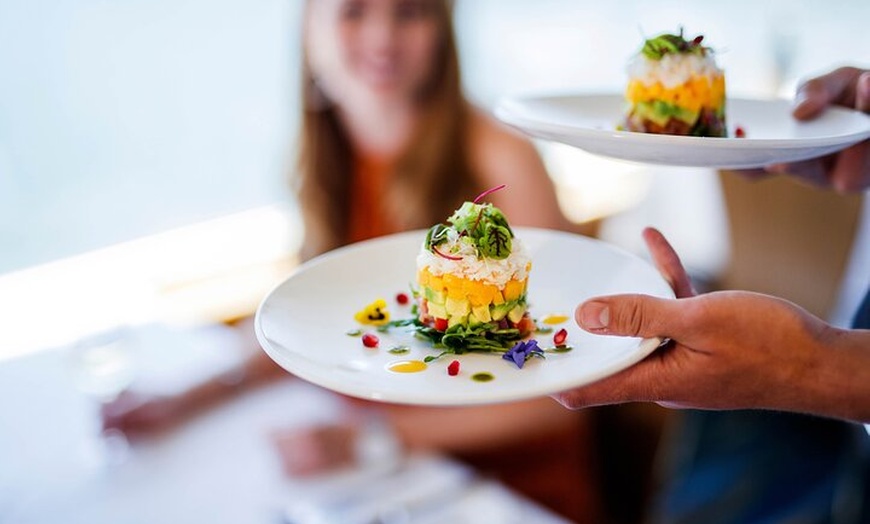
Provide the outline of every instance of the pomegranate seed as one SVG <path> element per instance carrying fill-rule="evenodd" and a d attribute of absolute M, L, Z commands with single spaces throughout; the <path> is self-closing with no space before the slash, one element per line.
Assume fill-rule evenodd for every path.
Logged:
<path fill-rule="evenodd" d="M 379 340 L 377 336 L 371 333 L 366 333 L 362 338 L 362 342 L 364 346 L 370 348 L 374 348 L 378 346 Z"/>
<path fill-rule="evenodd" d="M 745 138 L 746 134 L 744 129 L 740 126 L 737 126 L 735 130 L 735 137 L 738 138 Z"/>
<path fill-rule="evenodd" d="M 436 317 L 434 326 L 436 330 L 441 331 L 446 331 L 448 327 L 448 321 L 445 319 L 441 318 L 437 318 Z"/>
<path fill-rule="evenodd" d="M 560 346 L 564 344 L 567 337 L 567 330 L 563 328 L 556 333 L 553 338 L 554 343 L 556 346 Z"/>
<path fill-rule="evenodd" d="M 402 305 L 406 305 L 409 301 L 409 298 L 407 294 L 403 293 L 398 293 L 396 296 L 396 300 L 398 304 Z"/>
<path fill-rule="evenodd" d="M 448 365 L 447 369 L 448 375 L 453 376 L 454 376 L 458 375 L 460 368 L 460 363 L 458 360 L 454 360 Z"/>

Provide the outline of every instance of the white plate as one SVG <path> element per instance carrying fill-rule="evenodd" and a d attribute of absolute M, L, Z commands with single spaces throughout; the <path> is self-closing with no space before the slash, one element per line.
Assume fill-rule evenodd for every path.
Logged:
<path fill-rule="evenodd" d="M 648 134 L 616 130 L 623 120 L 626 104 L 622 95 L 584 95 L 511 98 L 503 100 L 497 107 L 495 113 L 501 120 L 533 136 L 567 144 L 597 154 L 625 160 L 657 164 L 719 168 L 756 168 L 775 163 L 791 162 L 830 154 L 870 137 L 870 116 L 844 108 L 832 107 L 818 118 L 801 123 L 791 116 L 791 102 L 784 100 L 761 100 L 731 99 L 727 101 L 726 122 L 730 137 L 734 135 L 734 130 L 738 125 L 746 131 L 746 138 L 711 138 Z"/>
<path fill-rule="evenodd" d="M 440 352 L 403 327 L 379 334 L 380 348 L 366 349 L 359 338 L 347 335 L 348 330 L 360 327 L 354 320 L 354 314 L 379 297 L 386 299 L 393 319 L 410 318 L 410 305 L 399 306 L 394 298 L 398 292 L 407 292 L 416 274 L 416 259 L 426 231 L 415 231 L 354 244 L 309 261 L 266 297 L 257 310 L 255 325 L 258 339 L 269 356 L 285 369 L 305 380 L 345 394 L 372 400 L 425 405 L 466 405 L 517 400 L 549 394 L 593 381 L 636 363 L 656 348 L 660 340 L 591 335 L 579 329 L 573 321 L 574 307 L 585 299 L 595 295 L 628 292 L 673 297 L 671 289 L 652 266 L 641 259 L 602 242 L 571 234 L 531 228 L 514 228 L 531 253 L 533 263 L 528 292 L 531 314 L 539 319 L 549 314 L 565 314 L 572 319 L 554 328 L 567 328 L 573 351 L 528 360 L 522 370 L 495 354 L 449 355 L 429 364 L 426 370 L 416 373 L 395 373 L 385 369 L 393 361 L 417 359 Z M 459 376 L 448 376 L 445 368 L 455 358 L 462 363 Z M 491 372 L 495 380 L 484 383 L 470 379 L 477 372 Z M 396 356 L 387 350 L 401 344 L 410 346 L 410 354 Z M 541 347 L 552 346 L 552 334 L 536 335 Z"/>

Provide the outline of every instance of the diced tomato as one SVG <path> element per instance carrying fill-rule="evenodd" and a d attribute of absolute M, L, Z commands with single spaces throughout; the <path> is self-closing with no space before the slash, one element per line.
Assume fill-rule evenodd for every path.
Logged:
<path fill-rule="evenodd" d="M 534 321 L 527 315 L 526 315 L 514 326 L 521 334 L 525 334 L 531 332 L 536 328 Z"/>
<path fill-rule="evenodd" d="M 435 322 L 434 326 L 436 330 L 441 331 L 446 331 L 448 327 L 448 323 L 447 319 L 439 318 L 435 318 Z"/>

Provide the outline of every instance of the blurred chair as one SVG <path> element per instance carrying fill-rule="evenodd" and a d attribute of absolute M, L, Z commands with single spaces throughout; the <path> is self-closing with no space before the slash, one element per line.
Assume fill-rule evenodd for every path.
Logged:
<path fill-rule="evenodd" d="M 827 319 L 835 306 L 842 276 L 848 261 L 859 220 L 863 195 L 845 195 L 804 185 L 786 177 L 775 177 L 754 181 L 724 170 L 720 176 L 730 229 L 731 256 L 716 286 L 722 289 L 744 289 L 778 296 L 798 304 L 820 318 Z"/>

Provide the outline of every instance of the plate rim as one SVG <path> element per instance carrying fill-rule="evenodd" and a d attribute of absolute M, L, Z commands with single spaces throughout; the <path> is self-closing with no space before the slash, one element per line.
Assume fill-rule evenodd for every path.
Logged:
<path fill-rule="evenodd" d="M 633 337 L 639 343 L 629 356 L 608 366 L 604 366 L 578 380 L 565 380 L 532 389 L 523 389 L 514 394 L 501 392 L 497 395 L 479 395 L 473 399 L 456 397 L 434 398 L 429 395 L 416 396 L 416 392 L 403 392 L 400 398 L 374 390 L 362 395 L 358 390 L 346 387 L 340 379 L 323 378 L 323 374 L 313 376 L 305 369 L 291 371 L 285 364 L 281 348 L 273 347 L 282 343 L 270 339 L 262 327 L 263 311 L 270 298 L 292 279 L 327 260 L 345 255 L 349 251 L 363 249 L 372 244 L 402 240 L 406 238 L 422 238 L 426 229 L 416 229 L 348 244 L 317 256 L 301 264 L 289 275 L 273 287 L 263 298 L 257 308 L 254 320 L 254 332 L 262 350 L 286 372 L 316 385 L 345 395 L 372 401 L 421 406 L 466 406 L 494 404 L 524 400 L 546 396 L 591 383 L 630 367 L 642 360 L 658 348 L 662 341 L 660 337 L 641 338 Z M 641 262 L 655 271 L 655 267 L 647 260 L 628 250 L 602 240 L 575 233 L 535 227 L 511 226 L 520 236 L 530 233 L 534 234 L 563 235 L 578 239 Z M 668 299 L 675 296 L 662 276 L 662 281 L 669 293 Z"/>
<path fill-rule="evenodd" d="M 581 128 L 573 126 L 543 121 L 518 114 L 515 105 L 530 101 L 577 100 L 606 100 L 611 104 L 624 101 L 624 95 L 604 92 L 598 93 L 564 93 L 509 95 L 502 98 L 497 104 L 494 110 L 495 116 L 503 122 L 527 132 L 525 128 L 596 138 L 631 139 L 647 145 L 672 145 L 676 143 L 684 143 L 699 147 L 714 148 L 729 148 L 739 143 L 741 149 L 767 149 L 774 147 L 781 149 L 801 149 L 809 146 L 822 147 L 837 145 L 848 142 L 856 143 L 870 137 L 870 116 L 856 110 L 837 106 L 827 107 L 826 112 L 850 118 L 858 117 L 866 120 L 867 125 L 864 131 L 822 137 L 796 138 L 755 138 L 748 136 L 743 138 L 731 137 L 701 137 L 645 133 L 613 129 Z M 727 97 L 726 107 L 730 104 L 752 104 L 763 103 L 792 104 L 788 99 L 772 97 L 767 98 L 735 97 Z"/>

